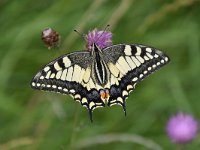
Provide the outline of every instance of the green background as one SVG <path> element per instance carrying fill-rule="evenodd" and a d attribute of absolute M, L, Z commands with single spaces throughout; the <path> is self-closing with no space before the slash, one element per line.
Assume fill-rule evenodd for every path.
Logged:
<path fill-rule="evenodd" d="M 184 149 L 197 150 L 200 146 L 200 136 L 198 135 L 195 140 L 182 147 L 171 142 L 165 132 L 166 124 L 170 116 L 178 112 L 185 112 L 191 114 L 198 120 L 200 119 L 200 23 L 200 1 L 196 0 L 79 0 L 62 0 L 58 1 L 54 0 L 20 0 L 16 1 L 2 0 L 0 2 L 0 149 L 5 150 L 11 149 L 18 150 L 33 150 L 37 149 L 42 150 L 46 149 L 51 150 L 94 149 L 139 150 Z M 113 33 L 113 43 L 137 43 L 149 45 L 160 49 L 169 55 L 172 62 L 137 85 L 137 87 L 131 94 L 127 101 L 127 115 L 125 118 L 121 107 L 117 106 L 103 108 L 95 110 L 93 114 L 94 122 L 90 122 L 87 110 L 75 101 L 69 96 L 40 91 L 35 91 L 30 88 L 30 81 L 37 71 L 43 66 L 60 55 L 78 50 L 85 49 L 85 41 L 72 30 L 76 29 L 82 33 L 86 33 L 94 28 L 103 29 L 107 24 L 111 24 L 110 29 Z M 41 40 L 41 31 L 47 27 L 51 27 L 60 33 L 61 37 L 60 48 L 48 50 Z"/>

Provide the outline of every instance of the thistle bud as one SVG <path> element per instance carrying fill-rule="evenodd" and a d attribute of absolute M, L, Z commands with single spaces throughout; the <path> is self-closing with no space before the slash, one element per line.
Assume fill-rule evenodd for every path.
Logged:
<path fill-rule="evenodd" d="M 59 44 L 60 37 L 59 33 L 54 30 L 51 28 L 47 28 L 43 30 L 42 33 L 42 38 L 41 36 L 43 43 L 44 41 L 44 44 L 49 48 L 47 49 L 51 49 L 53 47 L 57 47 Z"/>

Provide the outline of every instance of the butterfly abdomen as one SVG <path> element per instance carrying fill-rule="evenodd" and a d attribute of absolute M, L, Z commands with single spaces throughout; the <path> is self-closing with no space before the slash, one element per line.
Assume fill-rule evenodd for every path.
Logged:
<path fill-rule="evenodd" d="M 108 73 L 105 62 L 104 61 L 102 58 L 101 54 L 100 56 L 101 50 L 97 47 L 96 47 L 95 43 L 94 46 L 95 44 L 92 54 L 93 54 L 95 59 L 94 58 L 94 63 L 93 67 L 95 79 L 99 85 L 104 86 L 108 81 Z"/>

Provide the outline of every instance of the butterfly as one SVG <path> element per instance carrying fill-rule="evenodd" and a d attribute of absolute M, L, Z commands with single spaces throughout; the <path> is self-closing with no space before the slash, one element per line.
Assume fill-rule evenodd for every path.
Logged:
<path fill-rule="evenodd" d="M 33 78 L 31 82 L 31 87 L 34 89 L 55 92 L 63 94 L 68 94 L 70 95 L 83 106 L 87 108 L 89 112 L 90 119 L 92 122 L 92 113 L 94 109 L 101 107 L 116 105 L 116 104 L 122 106 L 126 116 L 126 100 L 128 97 L 130 92 L 134 90 L 137 83 L 143 80 L 143 79 L 169 62 L 170 60 L 168 56 L 159 50 L 155 48 L 143 45 L 137 44 L 120 44 L 108 46 L 104 48 L 100 48 L 97 43 L 93 42 L 90 51 L 84 51 L 76 52 L 64 55 L 52 61 L 43 67 Z"/>

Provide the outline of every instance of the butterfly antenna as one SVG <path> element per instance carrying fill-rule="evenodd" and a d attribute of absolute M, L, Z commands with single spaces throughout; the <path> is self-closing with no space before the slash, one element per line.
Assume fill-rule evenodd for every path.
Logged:
<path fill-rule="evenodd" d="M 99 37 L 98 36 L 97 42 L 101 37 L 107 30 L 110 26 L 108 23 Z"/>
<path fill-rule="evenodd" d="M 111 26 L 109 25 L 108 23 L 104 29 L 104 32 Z"/>
<path fill-rule="evenodd" d="M 75 29 L 74 28 L 74 32 L 75 32 L 80 36 L 85 39 L 85 34 L 81 34 L 80 32 Z"/>

